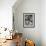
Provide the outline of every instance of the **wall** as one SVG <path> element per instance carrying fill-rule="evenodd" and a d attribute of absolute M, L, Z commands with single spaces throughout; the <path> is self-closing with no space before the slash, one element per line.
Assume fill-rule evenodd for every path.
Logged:
<path fill-rule="evenodd" d="M 46 46 L 46 0 L 42 0 L 41 3 L 41 37 L 42 39 L 41 38 L 42 42 L 42 46 Z"/>
<path fill-rule="evenodd" d="M 15 0 L 0 0 L 0 27 L 6 27 L 10 29 L 12 28 L 12 8 L 13 4 L 17 1 Z"/>
<path fill-rule="evenodd" d="M 15 29 L 19 31 L 17 32 L 22 32 L 23 34 L 23 36 L 26 40 L 26 38 L 29 39 L 33 40 L 35 42 L 36 46 L 41 46 L 41 12 L 40 14 L 41 10 L 41 1 L 39 0 L 23 0 L 18 6 L 17 4 L 17 8 L 15 4 L 14 6 L 16 7 L 13 7 L 14 18 L 15 22 L 14 21 L 15 27 Z M 23 25 L 23 13 L 35 13 L 35 28 L 24 28 Z"/>

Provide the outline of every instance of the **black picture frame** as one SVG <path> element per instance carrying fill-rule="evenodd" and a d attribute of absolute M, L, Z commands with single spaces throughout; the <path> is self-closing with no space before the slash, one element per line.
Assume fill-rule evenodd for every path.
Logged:
<path fill-rule="evenodd" d="M 26 28 L 34 28 L 35 26 L 35 13 L 23 13 L 23 27 Z"/>

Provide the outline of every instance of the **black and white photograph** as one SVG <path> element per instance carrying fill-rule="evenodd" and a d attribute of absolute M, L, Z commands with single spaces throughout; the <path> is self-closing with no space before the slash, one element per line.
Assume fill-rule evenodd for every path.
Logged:
<path fill-rule="evenodd" d="M 28 28 L 32 28 L 35 27 L 35 13 L 24 13 L 23 16 L 23 26 Z"/>

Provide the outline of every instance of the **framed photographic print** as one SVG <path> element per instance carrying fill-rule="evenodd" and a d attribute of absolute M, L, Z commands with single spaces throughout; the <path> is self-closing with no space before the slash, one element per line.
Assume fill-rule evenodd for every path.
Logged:
<path fill-rule="evenodd" d="M 35 13 L 23 13 L 23 27 L 28 28 L 34 28 L 35 26 Z"/>

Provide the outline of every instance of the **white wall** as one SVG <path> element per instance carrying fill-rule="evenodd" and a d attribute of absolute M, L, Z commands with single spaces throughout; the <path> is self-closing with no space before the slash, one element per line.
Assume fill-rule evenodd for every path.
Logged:
<path fill-rule="evenodd" d="M 17 0 L 0 0 L 0 27 L 6 27 L 10 29 L 12 28 L 12 7 L 16 1 Z"/>
<path fill-rule="evenodd" d="M 23 2 L 19 3 L 21 4 L 16 7 L 16 5 L 14 5 L 15 7 L 13 8 L 15 23 L 14 21 L 15 24 L 15 28 L 19 31 L 17 32 L 22 32 L 23 33 L 23 37 L 26 38 L 31 39 L 35 41 L 36 46 L 41 46 L 41 24 L 40 26 L 41 22 L 41 1 L 39 0 L 23 0 Z M 35 28 L 24 28 L 23 25 L 23 13 L 35 13 Z"/>
<path fill-rule="evenodd" d="M 41 34 L 42 42 L 42 46 L 46 46 L 46 0 L 42 0 L 41 3 Z"/>

